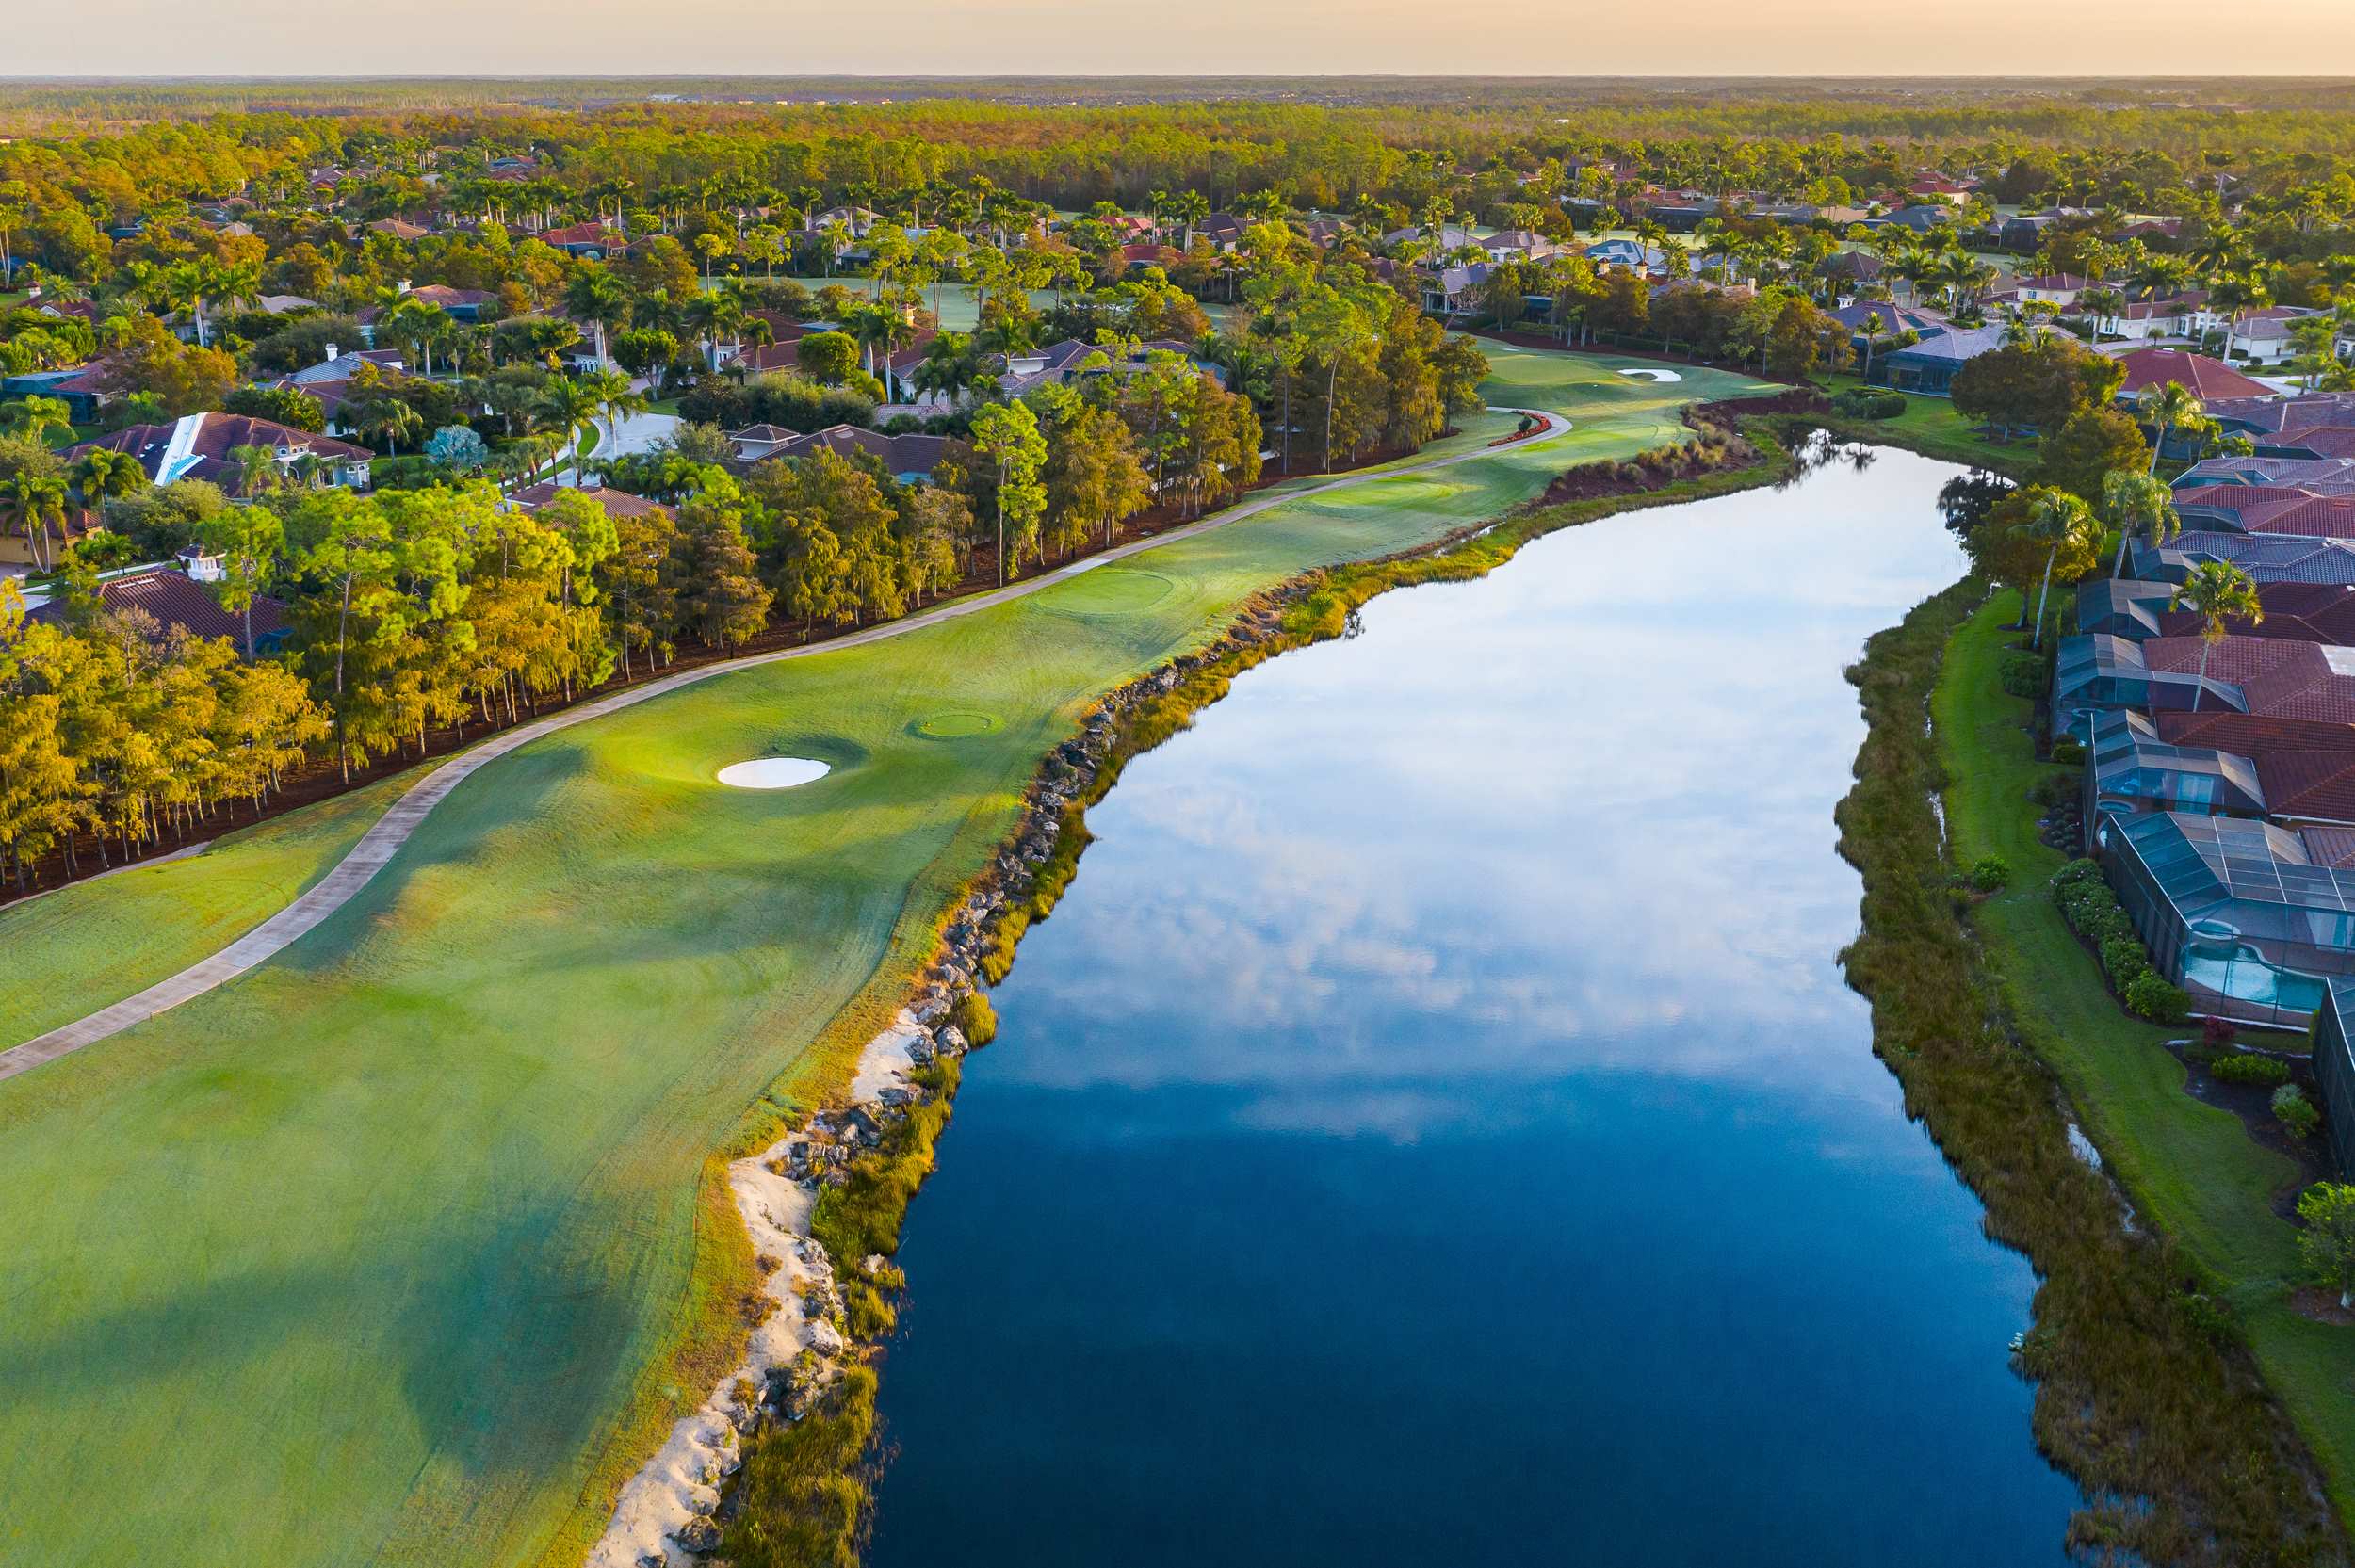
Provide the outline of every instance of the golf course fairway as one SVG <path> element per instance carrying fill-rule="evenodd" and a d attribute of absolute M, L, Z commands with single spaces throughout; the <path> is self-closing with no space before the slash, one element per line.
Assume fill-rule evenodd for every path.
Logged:
<path fill-rule="evenodd" d="M 1673 387 L 1619 377 L 1611 359 L 1496 349 L 1487 401 L 1563 412 L 1573 429 L 1432 473 L 1365 479 L 1146 553 L 1017 600 L 869 645 L 737 671 L 549 736 L 487 766 L 440 805 L 378 877 L 316 930 L 236 981 L 0 1087 L 0 1560 L 47 1565 L 534 1564 L 574 1561 L 668 1413 L 705 1392 L 665 1369 L 690 1329 L 724 1310 L 737 1253 L 704 1189 L 707 1164 L 764 1114 L 823 1095 L 846 1069 L 844 1012 L 897 1000 L 944 903 L 995 851 L 1039 759 L 1101 692 L 1214 636 L 1245 597 L 1306 568 L 1409 548 L 1531 498 L 1563 467 L 1678 438 L 1685 403 L 1770 390 L 1739 377 L 1690 367 Z M 208 854 L 88 884 L 0 913 L 11 974 L 0 1046 L 97 1008 L 200 959 L 321 873 L 406 781 L 392 781 L 224 840 Z M 735 790 L 716 779 L 729 763 L 770 755 L 820 760 L 830 771 L 792 789 Z M 1512 421 L 1485 414 L 1408 462 L 1483 447 Z"/>

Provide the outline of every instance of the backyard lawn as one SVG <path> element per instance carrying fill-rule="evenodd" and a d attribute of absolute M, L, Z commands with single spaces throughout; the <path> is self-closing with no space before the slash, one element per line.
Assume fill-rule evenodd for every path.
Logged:
<path fill-rule="evenodd" d="M 1499 353 L 1489 399 L 1563 410 L 1573 429 L 1429 475 L 1380 477 L 1069 579 L 1031 597 L 874 644 L 737 672 L 546 738 L 487 767 L 448 798 L 367 890 L 277 960 L 171 1013 L 0 1086 L 0 1244 L 11 1285 L 0 1321 L 0 1466 L 38 1506 L 0 1510 L 0 1560 L 47 1563 L 523 1564 L 576 1559 L 653 1427 L 703 1388 L 667 1385 L 667 1358 L 737 1254 L 695 1221 L 708 1159 L 773 1112 L 839 1085 L 857 1027 L 898 994 L 943 907 L 1009 828 L 1036 759 L 1109 687 L 1213 635 L 1248 593 L 1309 566 L 1395 552 L 1530 498 L 1569 462 L 1630 453 L 1677 433 L 1683 401 L 1763 390 L 1739 377 L 1695 369 L 1672 388 L 1621 379 L 1608 357 Z M 5 1018 L 25 1034 L 170 974 L 323 868 L 374 808 L 356 798 L 292 816 L 202 856 L 0 913 L 0 949 L 41 1000 Z M 823 758 L 834 771 L 799 789 L 737 792 L 713 780 L 727 763 L 773 753 Z M 1477 448 L 1510 421 L 1485 415 L 1429 456 Z"/>
<path fill-rule="evenodd" d="M 1888 436 L 1894 443 L 1934 458 L 2015 473 L 2035 462 L 2037 443 L 2030 437 L 2001 444 L 1982 435 L 1943 398 L 1906 394 L 1907 411 L 1895 419 L 1872 423 L 1872 428 Z M 1812 379 L 1832 395 L 1862 387 L 1864 379 L 1854 373 L 1818 373 Z"/>
<path fill-rule="evenodd" d="M 2317 1453 L 2343 1515 L 2355 1507 L 2355 1331 L 2320 1325 L 2291 1312 L 2286 1293 L 2298 1269 L 2294 1230 L 2271 1207 L 2272 1195 L 2298 1178 L 2293 1162 L 2251 1140 L 2236 1116 L 2193 1099 L 2184 1089 L 2185 1070 L 2160 1043 L 2187 1030 L 2148 1025 L 2124 1012 L 2107 994 L 2096 962 L 2066 925 L 2045 884 L 2066 861 L 2038 839 L 2028 790 L 2051 767 L 2037 762 L 2027 731 L 2028 703 L 2002 692 L 1997 668 L 2021 608 L 2017 594 L 2006 591 L 1980 609 L 1951 641 L 1933 708 L 1949 775 L 1944 800 L 1957 865 L 1992 853 L 2011 866 L 2011 886 L 1981 905 L 1976 915 L 2018 1025 L 2039 1058 L 2060 1075 L 2090 1137 L 2136 1205 L 2181 1245 L 2237 1313 L 2272 1386 Z"/>

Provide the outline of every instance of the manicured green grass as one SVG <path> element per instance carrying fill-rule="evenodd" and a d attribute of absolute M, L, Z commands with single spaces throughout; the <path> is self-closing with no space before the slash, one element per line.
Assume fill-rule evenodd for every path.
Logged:
<path fill-rule="evenodd" d="M 774 1112 L 838 1087 L 863 1027 L 931 946 L 939 914 L 1008 830 L 1036 760 L 1103 690 L 1212 637 L 1245 596 L 1307 567 L 1402 550 L 1523 502 L 1571 461 L 1631 453 L 1676 432 L 1682 401 L 1760 390 L 1741 378 L 1697 371 L 1672 389 L 1623 380 L 1606 359 L 1501 355 L 1491 398 L 1567 410 L 1577 428 L 1552 442 L 1505 447 L 1442 476 L 1381 477 L 1135 558 L 1120 571 L 1170 585 L 1154 595 L 1077 575 L 1038 595 L 874 645 L 736 673 L 557 736 L 498 761 L 454 794 L 360 897 L 275 962 L 147 1025 L 0 1087 L 0 1244 L 12 1287 L 0 1318 L 0 1477 L 40 1507 L 0 1510 L 0 1560 L 126 1561 L 163 1549 L 175 1564 L 525 1563 L 575 1559 L 661 1419 L 705 1392 L 668 1360 L 690 1326 L 707 1326 L 735 1258 L 705 1204 L 712 1151 L 748 1140 Z M 836 771 L 796 790 L 736 792 L 712 780 L 725 763 L 774 752 L 825 757 Z M 84 952 L 37 978 L 48 990 L 145 984 L 156 964 L 94 976 Z"/>
<path fill-rule="evenodd" d="M 2006 591 L 1979 610 L 1952 639 L 1933 708 L 1950 776 L 1945 803 L 1957 865 L 1992 853 L 2012 866 L 2012 886 L 1979 906 L 1976 916 L 2016 1021 L 2036 1054 L 2060 1075 L 2088 1133 L 2136 1206 L 2180 1245 L 2233 1306 L 2271 1384 L 2317 1454 L 2342 1516 L 2355 1514 L 2355 1332 L 2314 1323 L 2288 1310 L 2286 1296 L 2298 1272 L 2295 1232 L 2271 1207 L 2273 1195 L 2299 1178 L 2294 1163 L 2250 1140 L 2236 1116 L 2196 1101 L 2184 1091 L 2184 1069 L 2159 1043 L 2186 1031 L 2147 1025 L 2124 1012 L 2107 994 L 2096 962 L 2067 927 L 2044 884 L 2065 858 L 2038 840 L 2028 791 L 2052 768 L 2037 762 L 2026 728 L 2029 703 L 2002 692 L 1997 667 L 2020 611 L 2018 596 Z"/>
<path fill-rule="evenodd" d="M 1881 439 L 1931 457 L 2017 474 L 2035 461 L 2037 443 L 2030 437 L 2002 445 L 1979 434 L 1973 424 L 1956 412 L 1947 399 L 1906 394 L 1907 409 L 1904 414 L 1888 421 L 1857 422 L 1850 428 L 1867 439 Z M 1832 395 L 1864 386 L 1863 378 L 1853 373 L 1817 374 L 1813 379 Z"/>
<path fill-rule="evenodd" d="M 125 869 L 98 880 L 76 883 L 0 909 L 0 953 L 6 953 L 9 983 L 0 990 L 0 1048 L 13 1045 L 134 993 L 227 945 L 295 897 L 332 866 L 413 778 L 405 774 L 249 829 L 226 832 L 199 855 Z"/>

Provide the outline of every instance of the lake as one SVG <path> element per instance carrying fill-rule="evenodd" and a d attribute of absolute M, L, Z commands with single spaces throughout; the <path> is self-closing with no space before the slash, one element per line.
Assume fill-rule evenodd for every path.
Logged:
<path fill-rule="evenodd" d="M 2035 1284 L 2026 1261 L 1983 1237 L 1980 1206 L 1906 1113 L 1836 957 L 1857 929 L 1860 881 L 1836 854 L 1833 817 L 1864 729 L 1843 671 L 1866 639 L 1963 571 L 1934 498 L 1952 467 L 1889 451 L 1769 491 L 1605 520 L 1538 541 L 1486 581 L 1391 593 L 1366 607 L 1359 636 L 1287 655 L 1248 674 L 1188 733 L 1134 764 L 1098 809 L 1077 882 L 997 993 L 999 1041 L 969 1060 L 938 1171 L 912 1206 L 901 1256 L 911 1291 L 882 1377 L 888 1464 L 880 1487 L 872 1564 L 1434 1563 L 2056 1564 L 2074 1492 L 2032 1448 L 2029 1389 L 2006 1363 Z"/>

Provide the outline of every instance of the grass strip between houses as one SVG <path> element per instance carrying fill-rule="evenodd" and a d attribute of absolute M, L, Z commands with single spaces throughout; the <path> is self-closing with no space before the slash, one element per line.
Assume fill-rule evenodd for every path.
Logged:
<path fill-rule="evenodd" d="M 1852 672 L 1869 721 L 1852 791 L 1837 809 L 1841 849 L 1864 879 L 1862 933 L 1843 957 L 1851 983 L 1872 1002 L 1876 1049 L 1903 1083 L 1907 1104 L 1985 1204 L 1988 1235 L 2028 1254 L 2042 1279 L 2020 1363 L 2038 1383 L 2032 1425 L 2039 1448 L 2078 1480 L 2087 1500 L 2070 1525 L 2069 1546 L 2091 1558 L 2174 1564 L 2309 1564 L 2345 1561 L 2346 1536 L 2316 1473 L 2206 1274 L 2174 1238 L 2128 1220 L 2111 1183 L 2070 1150 L 2061 1086 L 2038 1055 L 2041 1034 L 2021 1029 L 2008 927 L 1977 918 L 1957 884 L 1933 801 L 1950 782 L 1943 736 L 1973 812 L 1989 805 L 1989 781 L 1973 778 L 1975 729 L 1957 739 L 1952 705 L 1936 731 L 1925 723 L 1952 638 L 1988 599 L 1984 585 L 1969 580 L 1919 605 L 1897 628 L 1876 635 Z M 2051 905 L 2032 864 L 2014 863 L 2021 881 L 2008 900 Z M 1976 838 L 1958 835 L 1957 856 L 1985 852 Z"/>

